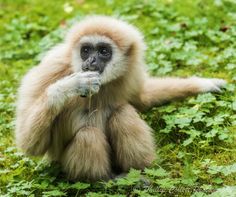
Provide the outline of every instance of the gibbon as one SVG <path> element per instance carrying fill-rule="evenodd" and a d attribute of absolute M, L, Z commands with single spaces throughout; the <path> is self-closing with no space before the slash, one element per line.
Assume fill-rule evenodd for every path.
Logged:
<path fill-rule="evenodd" d="M 221 79 L 212 79 L 196 77 L 186 78 L 159 78 L 149 77 L 146 70 L 144 57 L 145 45 L 142 34 L 133 26 L 115 18 L 104 16 L 90 16 L 72 27 L 63 42 L 51 50 L 36 67 L 32 68 L 25 76 L 19 89 L 19 96 L 18 100 L 15 137 L 17 146 L 27 155 L 38 156 L 46 155 L 50 161 L 56 161 L 60 163 L 69 180 L 95 181 L 111 179 L 116 173 L 127 172 L 130 168 L 141 169 L 150 166 L 155 159 L 155 144 L 151 129 L 140 117 L 136 110 L 141 111 L 168 101 L 174 100 L 199 93 L 218 91 L 226 82 Z"/>

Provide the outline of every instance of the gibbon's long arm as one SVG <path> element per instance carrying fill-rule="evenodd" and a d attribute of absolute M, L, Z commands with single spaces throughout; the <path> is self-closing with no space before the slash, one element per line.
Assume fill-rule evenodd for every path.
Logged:
<path fill-rule="evenodd" d="M 50 130 L 51 124 L 53 121 L 56 115 L 56 113 L 52 113 L 50 108 L 47 105 L 47 99 L 46 95 L 43 95 L 37 99 L 29 108 L 29 109 L 24 112 L 26 114 L 22 114 L 23 117 L 18 119 L 16 134 L 16 142 L 19 147 L 27 154 L 37 156 L 35 155 L 40 155 L 44 154 L 48 147 L 50 142 L 50 134 L 51 136 Z"/>
<path fill-rule="evenodd" d="M 53 121 L 56 116 L 61 110 L 56 105 L 58 101 L 54 103 L 55 105 L 50 104 L 50 100 L 54 100 L 47 94 L 48 88 L 51 84 L 55 83 L 55 81 L 64 76 L 65 69 L 61 67 L 56 68 L 56 66 L 52 65 L 44 66 L 38 66 L 34 68 L 28 73 L 24 79 L 19 91 L 19 98 L 17 108 L 16 129 L 15 134 L 16 140 L 16 144 L 26 153 L 30 155 L 41 155 L 45 153 L 50 142 L 51 135 L 50 130 Z"/>
<path fill-rule="evenodd" d="M 198 77 L 182 78 L 174 78 L 168 77 L 170 78 L 148 78 L 146 79 L 142 90 L 139 97 L 138 101 L 135 105 L 138 109 L 143 110 L 147 109 L 151 107 L 160 105 L 170 101 L 182 98 L 200 93 L 209 92 L 219 92 L 221 87 L 225 85 L 226 82 L 224 80 L 215 78 L 202 78 Z"/>
<path fill-rule="evenodd" d="M 23 151 L 30 155 L 42 155 L 45 153 L 49 146 L 51 138 L 51 127 L 56 116 L 61 112 L 63 108 L 69 100 L 69 98 L 80 95 L 86 95 L 88 92 L 94 94 L 99 90 L 100 82 L 98 73 L 92 72 L 70 74 L 72 75 L 67 76 L 69 72 L 59 66 L 51 67 L 51 70 L 46 70 L 50 68 L 50 67 L 38 66 L 29 73 L 23 81 L 20 91 L 20 97 L 18 105 L 16 127 L 16 143 Z"/>

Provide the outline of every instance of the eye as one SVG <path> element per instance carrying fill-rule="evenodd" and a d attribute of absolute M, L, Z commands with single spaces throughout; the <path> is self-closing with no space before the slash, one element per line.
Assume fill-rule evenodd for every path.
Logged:
<path fill-rule="evenodd" d="M 110 55 L 110 51 L 105 47 L 101 47 L 99 50 L 99 53 L 104 56 L 109 56 Z"/>
<path fill-rule="evenodd" d="M 107 61 L 111 60 L 112 54 L 112 48 L 110 44 L 108 43 L 101 42 L 97 44 L 96 49 L 99 56 L 102 60 L 103 61 Z"/>
<path fill-rule="evenodd" d="M 90 46 L 84 46 L 81 48 L 81 52 L 87 54 L 90 52 L 91 48 Z"/>
<path fill-rule="evenodd" d="M 93 47 L 91 45 L 87 44 L 85 45 L 83 45 L 80 50 L 80 55 L 82 59 L 83 60 L 84 60 L 88 59 L 93 49 Z"/>

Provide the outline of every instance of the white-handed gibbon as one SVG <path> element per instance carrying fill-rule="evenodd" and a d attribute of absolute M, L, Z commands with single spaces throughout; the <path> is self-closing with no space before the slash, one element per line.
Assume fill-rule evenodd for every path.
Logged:
<path fill-rule="evenodd" d="M 220 79 L 212 79 L 195 77 L 187 78 L 159 78 L 149 77 L 146 70 L 144 57 L 145 45 L 141 33 L 133 26 L 111 17 L 101 16 L 93 16 L 85 19 L 72 27 L 63 42 L 51 50 L 36 67 L 30 70 L 23 80 L 20 88 L 17 109 L 16 129 L 15 134 L 17 146 L 27 154 L 35 156 L 46 155 L 50 160 L 59 162 L 70 180 L 96 181 L 110 179 L 115 172 L 127 172 L 130 168 L 143 169 L 151 164 L 155 158 L 155 144 L 150 127 L 142 120 L 136 110 L 143 110 L 162 103 L 195 94 L 211 91 L 219 91 L 226 81 Z"/>

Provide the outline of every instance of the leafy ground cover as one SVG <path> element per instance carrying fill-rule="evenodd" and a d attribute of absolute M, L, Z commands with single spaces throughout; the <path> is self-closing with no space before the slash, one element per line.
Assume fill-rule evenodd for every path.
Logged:
<path fill-rule="evenodd" d="M 213 196 L 236 196 L 236 84 L 236 0 L 193 0 L 119 1 L 108 0 L 104 1 L 62 0 L 53 1 L 39 0 L 0 0 L 0 134 L 0 196 L 7 196 L 165 196 L 192 196 L 196 197 Z M 142 172 L 132 169 L 128 175 L 115 181 L 103 182 L 92 184 L 78 182 L 70 183 L 60 174 L 60 167 L 55 164 L 49 164 L 37 158 L 29 158 L 16 150 L 13 134 L 14 128 L 14 114 L 17 88 L 22 77 L 30 67 L 38 63 L 44 52 L 61 40 L 69 26 L 86 15 L 95 13 L 115 16 L 123 19 L 135 25 L 144 33 L 148 48 L 146 53 L 149 72 L 157 76 L 189 76 L 194 75 L 208 77 L 217 77 L 226 79 L 229 83 L 221 94 L 204 94 L 150 110 L 142 116 L 154 130 L 157 144 L 157 152 L 158 158 L 151 167 Z"/>

